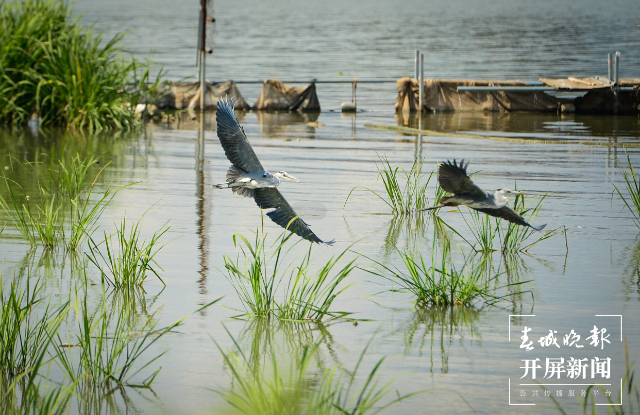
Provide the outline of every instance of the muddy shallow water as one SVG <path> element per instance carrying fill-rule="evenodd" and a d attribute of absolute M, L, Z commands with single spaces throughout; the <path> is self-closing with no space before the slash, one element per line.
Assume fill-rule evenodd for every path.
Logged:
<path fill-rule="evenodd" d="M 624 367 L 619 314 L 632 361 L 640 359 L 639 233 L 618 197 L 611 198 L 614 183 L 623 184 L 619 168 L 626 162 L 625 150 L 616 144 L 640 142 L 639 118 L 544 114 L 428 114 L 421 120 L 424 129 L 549 140 L 547 144 L 444 137 L 418 137 L 364 127 L 371 123 L 417 127 L 420 119 L 393 113 L 394 85 L 359 88 L 361 113 L 346 116 L 329 110 L 350 97 L 349 87 L 322 86 L 318 92 L 324 111 L 318 114 L 237 113 L 263 166 L 272 171 L 284 169 L 300 179 L 300 183 L 283 183 L 279 189 L 320 238 L 337 240 L 333 247 L 313 247 L 316 265 L 356 243 L 352 249 L 374 260 L 402 268 L 398 250 L 412 250 L 430 258 L 434 224 L 427 218 L 424 225 L 394 220 L 383 202 L 365 190 L 355 190 L 345 207 L 346 197 L 355 185 L 381 191 L 375 162 L 383 155 L 395 166 L 410 167 L 417 154 L 425 157 L 427 173 L 444 159 L 469 159 L 476 183 L 486 189 L 515 186 L 533 192 L 550 192 L 534 224 L 567 228 L 566 235 L 552 237 L 506 263 L 497 251 L 491 260 L 504 281 L 523 280 L 526 293 L 492 307 L 416 309 L 409 294 L 387 292 L 391 284 L 358 268 L 348 278 L 351 285 L 332 307 L 370 321 L 280 326 L 233 319 L 242 306 L 225 273 L 223 255 L 237 256 L 232 237 L 264 229 L 272 239 L 281 229 L 261 214 L 254 201 L 212 189 L 211 184 L 222 182 L 229 164 L 216 138 L 214 113 L 204 114 L 204 157 L 200 157 L 200 120 L 179 119 L 149 124 L 145 132 L 73 139 L 72 148 L 100 157 L 102 165 L 111 160 L 97 184 L 98 188 L 138 183 L 119 192 L 98 223 L 107 232 L 125 216 L 134 220 L 145 214 L 143 229 L 147 237 L 169 220 L 168 244 L 157 258 L 167 288 L 151 277 L 137 309 L 144 315 L 155 311 L 161 325 L 168 325 L 221 296 L 222 301 L 192 316 L 149 351 L 171 350 L 157 363 L 162 369 L 150 391 L 127 389 L 127 396 L 114 395 L 118 411 L 135 409 L 143 413 L 220 413 L 230 408 L 214 390 L 231 389 L 231 374 L 213 340 L 225 350 L 235 348 L 226 327 L 244 352 L 257 355 L 268 370 L 266 353 L 273 349 L 285 363 L 299 352 L 299 345 L 325 337 L 310 372 L 313 377 L 337 365 L 352 370 L 366 343 L 373 338 L 358 375 L 360 382 L 380 358 L 387 357 L 378 375 L 382 383 L 399 375 L 392 386 L 404 394 L 434 388 L 388 409 L 385 413 L 511 413 L 531 407 L 513 407 L 510 403 L 536 403 L 535 413 L 556 411 L 542 407 L 550 398 L 529 396 L 535 386 L 514 386 L 525 382 L 522 359 L 544 358 L 612 358 L 610 386 L 615 398 Z M 623 51 L 623 76 L 638 76 L 637 69 L 637 9 L 624 2 L 614 3 L 611 15 L 584 7 L 550 12 L 551 2 L 534 9 L 517 1 L 453 13 L 454 7 L 434 6 L 420 13 L 381 2 L 362 10 L 344 4 L 344 13 L 320 13 L 315 6 L 281 2 L 270 8 L 256 2 L 237 7 L 216 1 L 219 46 L 213 54 L 211 73 L 223 79 L 278 77 L 332 77 L 341 70 L 349 77 L 391 77 L 411 74 L 413 48 L 425 48 L 434 54 L 427 64 L 429 77 L 521 77 L 591 75 L 605 68 L 602 54 L 617 47 Z M 141 56 L 151 47 L 174 79 L 192 74 L 194 26 L 184 22 L 197 13 L 166 1 L 163 8 L 138 1 L 126 10 L 92 1 L 79 1 L 75 9 L 106 32 L 133 29 L 125 45 Z M 67 295 L 77 283 L 64 252 L 33 251 L 6 222 L 0 240 L 4 284 L 24 266 L 45 278 L 47 293 Z M 9 157 L 33 162 L 61 142 L 64 132 L 1 131 L 2 166 L 9 165 Z M 542 348 L 535 340 L 557 329 L 559 337 L 573 330 L 581 334 L 586 348 Z M 597 350 L 585 340 L 594 325 L 607 328 L 611 344 Z M 585 386 L 548 387 L 573 414 L 581 409 L 568 391 Z M 440 216 L 465 237 L 472 237 L 460 213 L 444 210 Z M 533 327 L 534 352 L 519 348 L 523 325 Z M 429 30 L 421 44 L 408 35 L 424 23 Z M 9 172 L 28 189 L 35 184 L 17 168 Z M 240 91 L 253 103 L 260 86 L 243 86 Z M 516 15 L 525 19 L 523 35 L 506 19 Z M 466 242 L 453 235 L 458 265 Z M 635 165 L 640 161 L 637 147 L 627 151 Z M 612 15 L 617 15 L 621 30 L 611 32 Z M 98 283 L 89 292 L 97 299 L 102 291 Z M 70 316 L 62 328 L 72 330 L 75 322 Z M 99 283 L 99 275 L 89 267 L 91 281 Z M 357 261 L 366 269 L 372 262 L 362 257 Z M 346 46 L 342 42 L 343 33 L 353 34 Z M 300 255 L 307 246 L 300 243 L 295 253 Z M 530 400 L 518 401 L 522 389 Z M 307 126 L 315 120 L 325 126 Z"/>

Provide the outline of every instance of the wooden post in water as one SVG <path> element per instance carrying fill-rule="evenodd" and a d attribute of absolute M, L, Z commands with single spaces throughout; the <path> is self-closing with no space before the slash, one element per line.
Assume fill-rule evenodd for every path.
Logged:
<path fill-rule="evenodd" d="M 198 58 L 199 66 L 200 94 L 200 110 L 204 111 L 205 96 L 206 88 L 206 81 L 205 77 L 206 71 L 206 29 L 207 19 L 206 0 L 200 0 L 201 6 L 199 21 L 198 46 L 199 60 Z"/>
<path fill-rule="evenodd" d="M 424 85 L 424 54 L 420 53 L 420 61 L 419 68 L 420 66 L 419 73 L 420 71 L 419 84 L 419 113 L 422 113 L 423 109 L 423 105 Z"/>

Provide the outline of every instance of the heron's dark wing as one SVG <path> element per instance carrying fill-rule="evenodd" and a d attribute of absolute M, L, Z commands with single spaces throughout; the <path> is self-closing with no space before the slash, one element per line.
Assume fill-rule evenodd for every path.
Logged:
<path fill-rule="evenodd" d="M 235 117 L 233 109 L 230 104 L 226 99 L 219 99 L 217 106 L 216 116 L 217 126 L 217 133 L 218 137 L 227 157 L 232 164 L 246 172 L 260 172 L 265 171 L 253 150 L 242 128 Z"/>
<path fill-rule="evenodd" d="M 466 194 L 478 197 L 485 197 L 485 192 L 481 190 L 478 186 L 474 184 L 467 174 L 466 169 L 468 165 L 464 166 L 464 160 L 462 160 L 458 166 L 455 159 L 452 163 L 449 161 L 440 164 L 439 171 L 439 183 L 443 190 L 455 195 Z"/>
<path fill-rule="evenodd" d="M 506 205 L 501 208 L 472 208 L 478 211 L 495 217 L 501 218 L 518 225 L 530 227 L 538 231 L 544 228 L 546 224 L 539 227 L 535 227 L 529 224 L 525 219 L 512 209 Z"/>
<path fill-rule="evenodd" d="M 320 239 L 313 233 L 305 222 L 299 217 L 293 209 L 286 200 L 276 188 L 260 188 L 254 190 L 254 197 L 257 204 L 261 209 L 276 208 L 266 214 L 270 217 L 270 219 L 282 227 L 312 242 L 319 243 L 324 243 L 330 246 L 334 241 L 325 242 Z M 297 218 L 292 222 L 293 218 Z"/>

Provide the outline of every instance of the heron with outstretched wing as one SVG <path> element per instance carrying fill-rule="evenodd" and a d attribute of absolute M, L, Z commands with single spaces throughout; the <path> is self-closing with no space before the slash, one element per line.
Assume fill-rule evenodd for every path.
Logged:
<path fill-rule="evenodd" d="M 276 187 L 285 179 L 298 182 L 296 178 L 283 171 L 271 173 L 264 169 L 252 148 L 242 128 L 235 117 L 233 106 L 233 100 L 229 101 L 220 99 L 217 105 L 216 117 L 217 125 L 217 135 L 228 159 L 232 164 L 227 172 L 227 179 L 225 183 L 214 185 L 215 188 L 221 189 L 230 188 L 233 192 L 246 197 L 252 197 L 261 209 L 275 209 L 266 213 L 269 218 L 282 227 L 312 242 L 330 245 L 335 241 L 324 242 L 311 231 L 309 227 L 296 213 Z"/>
<path fill-rule="evenodd" d="M 453 195 L 448 197 L 442 197 L 439 205 L 437 206 L 420 209 L 421 210 L 429 210 L 452 206 L 458 206 L 463 205 L 480 212 L 496 217 L 501 218 L 518 225 L 530 227 L 537 231 L 542 230 L 547 224 L 536 227 L 532 226 L 520 215 L 507 205 L 508 200 L 506 195 L 511 194 L 524 194 L 520 192 L 514 192 L 504 187 L 493 192 L 486 192 L 479 188 L 470 178 L 467 174 L 468 162 L 465 166 L 463 159 L 458 165 L 454 159 L 453 164 L 449 161 L 440 164 L 438 173 L 439 183 L 443 190 Z"/>

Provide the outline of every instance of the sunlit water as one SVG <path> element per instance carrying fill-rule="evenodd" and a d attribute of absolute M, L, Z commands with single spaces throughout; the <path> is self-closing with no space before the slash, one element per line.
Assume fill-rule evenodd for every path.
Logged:
<path fill-rule="evenodd" d="M 415 310 L 409 295 L 387 292 L 392 284 L 359 269 L 350 276 L 351 287 L 335 301 L 334 310 L 353 312 L 355 318 L 372 320 L 353 325 L 349 322 L 292 330 L 263 330 L 252 322 L 233 319 L 242 305 L 225 275 L 223 255 L 237 256 L 232 234 L 261 231 L 263 220 L 253 201 L 210 188 L 224 179 L 228 163 L 216 138 L 213 113 L 205 115 L 205 157 L 201 165 L 197 159 L 199 120 L 149 124 L 146 133 L 86 139 L 77 145 L 84 152 L 101 156 L 102 163 L 112 160 L 98 182 L 99 188 L 138 183 L 119 192 L 98 223 L 108 233 L 123 216 L 135 220 L 145 214 L 143 225 L 147 236 L 170 220 L 172 240 L 157 258 L 166 288 L 152 277 L 146 285 L 145 313 L 156 311 L 161 325 L 167 325 L 222 296 L 221 302 L 193 316 L 149 352 L 171 350 L 158 362 L 163 368 L 150 391 L 127 390 L 129 405 L 144 413 L 217 413 L 229 408 L 213 390 L 231 389 L 230 374 L 216 345 L 235 350 L 225 326 L 248 354 L 273 349 L 285 360 L 295 355 L 296 345 L 325 335 L 325 343 L 310 372 L 319 373 L 338 364 L 351 371 L 368 340 L 373 339 L 359 373 L 360 381 L 380 358 L 387 357 L 378 375 L 382 383 L 400 375 L 393 384 L 402 394 L 438 388 L 389 408 L 386 413 L 509 413 L 532 408 L 509 406 L 508 384 L 520 383 L 522 359 L 554 357 L 608 357 L 612 359 L 611 389 L 617 394 L 624 364 L 618 317 L 594 317 L 620 314 L 632 361 L 640 358 L 638 230 L 617 197 L 612 198 L 613 183 L 622 185 L 619 167 L 627 160 L 623 148 L 586 143 L 638 143 L 640 134 L 638 118 L 526 114 L 429 114 L 421 122 L 431 130 L 548 139 L 549 145 L 478 139 L 424 137 L 420 147 L 415 137 L 364 128 L 369 123 L 418 127 L 419 119 L 393 114 L 395 87 L 391 84 L 359 88 L 359 106 L 366 111 L 351 117 L 328 111 L 350 97 L 350 87 L 321 85 L 318 91 L 324 111 L 319 114 L 237 114 L 265 168 L 287 171 L 300 179 L 300 183 L 282 183 L 280 190 L 321 239 L 337 239 L 334 247 L 313 247 L 318 265 L 349 247 L 369 257 L 358 260 L 365 269 L 374 261 L 402 267 L 397 250 L 415 250 L 429 259 L 434 235 L 431 220 L 424 227 L 391 220 L 388 206 L 366 190 L 355 190 L 345 207 L 345 200 L 355 185 L 382 191 L 375 163 L 383 155 L 393 164 L 409 168 L 418 153 L 425 157 L 427 173 L 445 159 L 469 159 L 476 183 L 486 189 L 509 186 L 534 192 L 550 192 L 534 224 L 547 223 L 547 230 L 565 226 L 568 233 L 539 243 L 515 262 L 499 281 L 519 279 L 530 293 L 499 303 L 498 307 L 455 308 L 446 312 Z M 622 76 L 638 76 L 637 9 L 632 2 L 561 5 L 506 2 L 493 3 L 443 2 L 436 4 L 358 4 L 285 2 L 275 4 L 216 2 L 216 46 L 208 73 L 212 79 L 238 79 L 336 77 L 397 77 L 413 73 L 413 51 L 417 46 L 427 52 L 426 71 L 431 77 L 515 78 L 535 80 L 539 76 L 591 75 L 606 72 L 606 51 L 622 50 Z M 79 0 L 75 9 L 102 30 L 132 30 L 124 45 L 140 56 L 152 48 L 173 79 L 193 75 L 196 9 L 169 2 L 105 3 Z M 76 284 L 62 253 L 29 252 L 29 247 L 7 223 L 0 238 L 5 284 L 24 263 L 46 278 L 47 292 L 65 296 Z M 573 329 L 586 337 L 594 324 L 609 329 L 611 344 L 602 351 L 586 345 L 585 350 L 537 348 L 528 354 L 519 348 L 521 332 L 508 333 L 509 314 L 536 314 L 510 321 L 521 330 L 524 323 L 534 328 L 532 341 L 554 329 L 561 335 Z M 2 140 L 2 166 L 9 165 L 9 156 L 30 161 L 50 149 L 61 133 L 4 132 Z M 440 216 L 467 239 L 472 237 L 460 214 L 445 209 Z M 35 184 L 16 166 L 8 172 L 31 189 Z M 565 386 L 561 403 L 573 412 L 580 410 Z M 280 234 L 280 228 L 264 216 L 264 230 L 272 238 Z M 253 103 L 260 86 L 241 86 L 241 91 Z M 498 251 L 491 258 L 500 273 L 506 268 Z M 534 413 L 555 411 L 541 406 L 550 399 L 540 396 Z M 454 236 L 454 249 L 470 251 L 462 239 Z M 637 149 L 628 149 L 632 162 L 638 162 Z M 326 125 L 317 129 L 306 124 L 312 120 Z M 118 406 L 125 412 L 125 398 L 117 397 Z M 98 274 L 89 267 L 89 276 L 98 283 Z M 89 288 L 98 299 L 100 285 Z M 71 317 L 64 328 L 75 325 Z"/>

